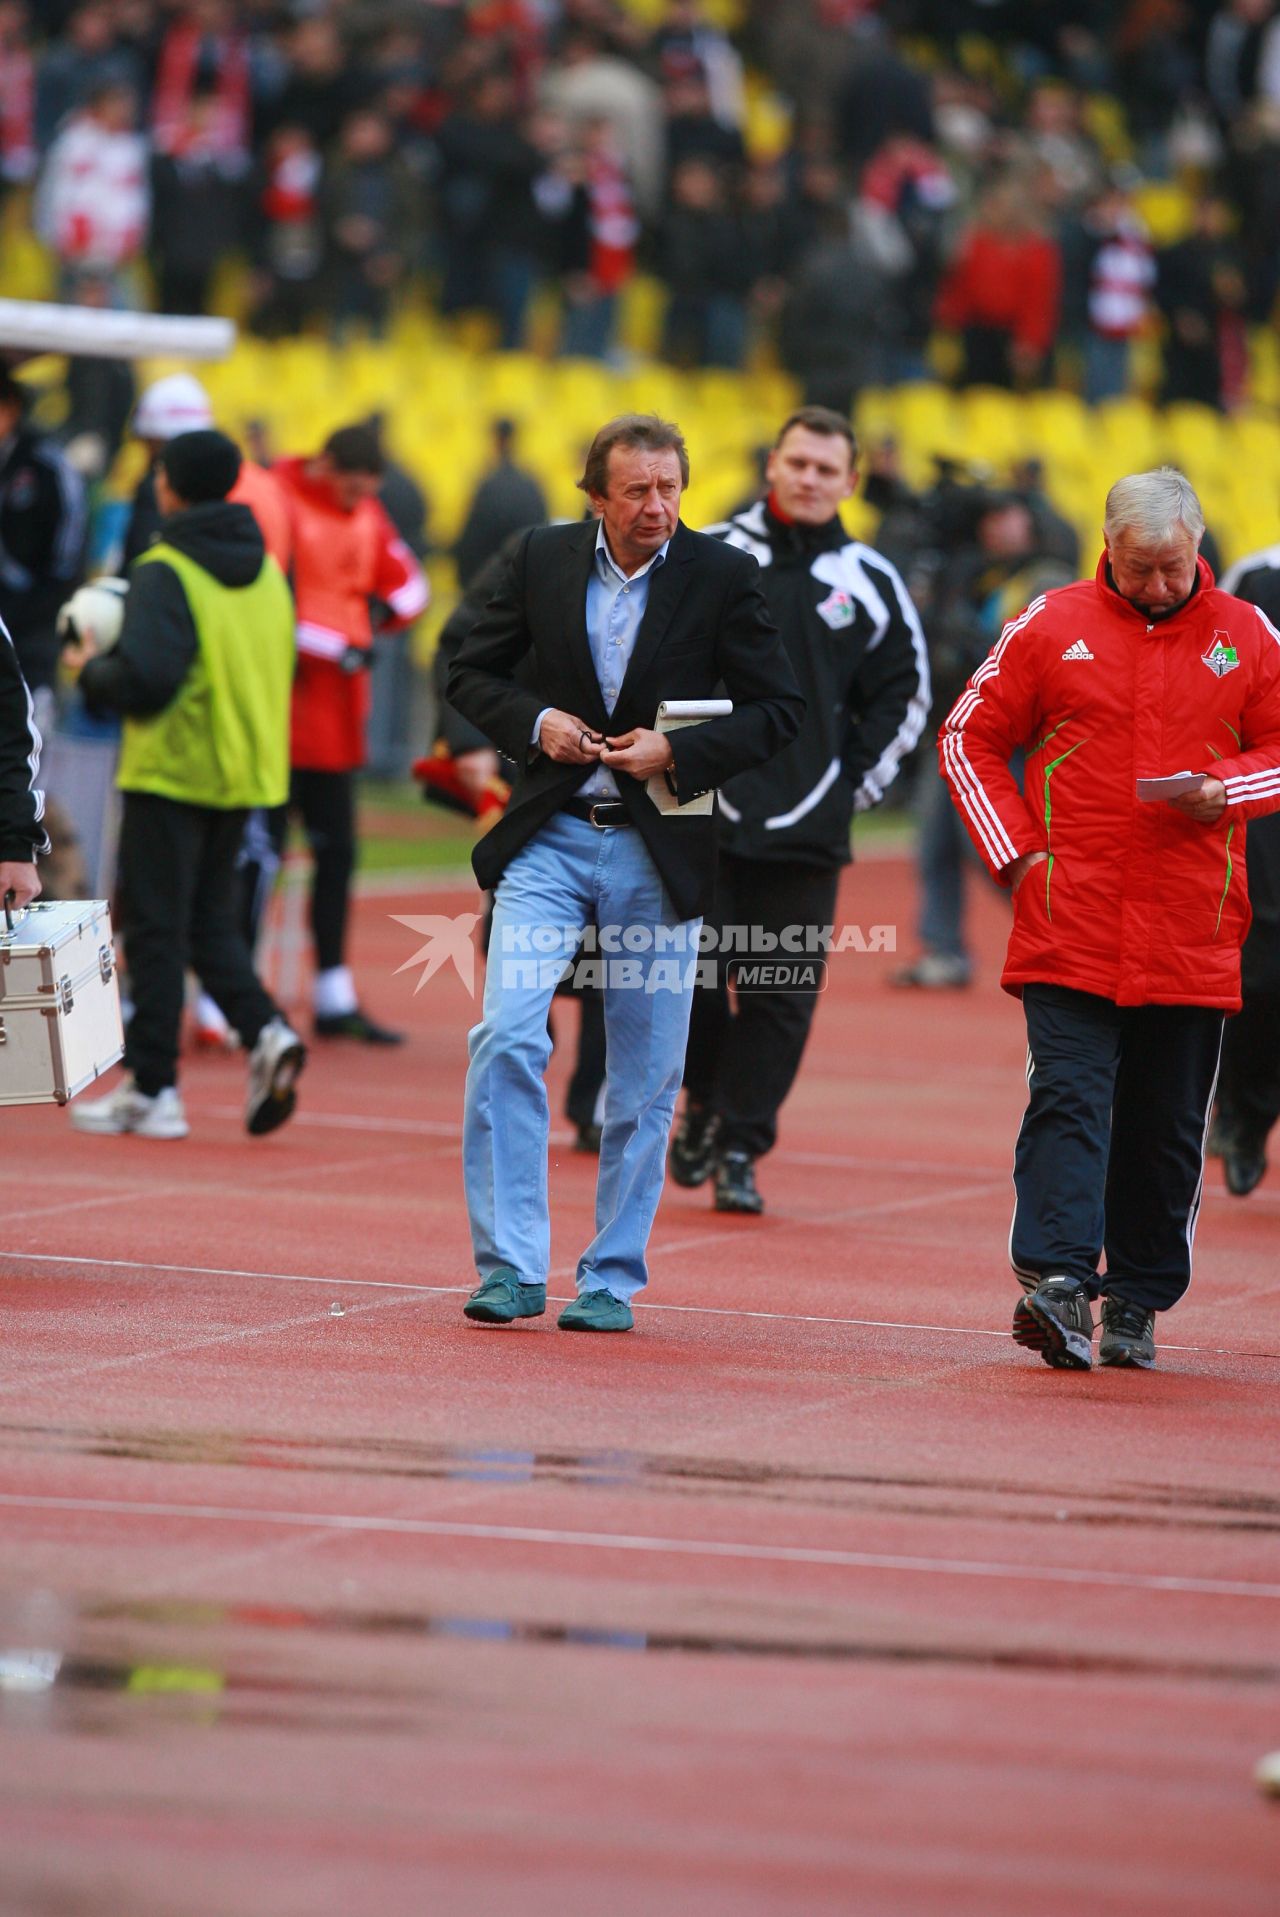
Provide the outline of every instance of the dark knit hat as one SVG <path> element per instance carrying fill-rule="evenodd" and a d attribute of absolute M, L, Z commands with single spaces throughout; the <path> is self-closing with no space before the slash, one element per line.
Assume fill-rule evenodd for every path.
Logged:
<path fill-rule="evenodd" d="M 236 484 L 242 464 L 241 451 L 231 438 L 215 429 L 202 429 L 179 434 L 165 443 L 158 456 L 174 492 L 189 505 L 224 500 Z"/>

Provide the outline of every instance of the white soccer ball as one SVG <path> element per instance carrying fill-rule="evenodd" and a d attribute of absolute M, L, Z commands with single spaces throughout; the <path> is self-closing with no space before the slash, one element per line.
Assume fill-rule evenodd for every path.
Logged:
<path fill-rule="evenodd" d="M 122 628 L 129 582 L 123 578 L 103 577 L 81 586 L 61 608 L 57 622 L 57 631 L 62 641 L 83 640 L 98 654 L 109 651 L 118 641 Z"/>

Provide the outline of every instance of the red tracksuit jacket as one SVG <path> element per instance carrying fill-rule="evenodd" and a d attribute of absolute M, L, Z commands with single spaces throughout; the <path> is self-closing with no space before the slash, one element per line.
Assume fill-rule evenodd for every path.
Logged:
<path fill-rule="evenodd" d="M 343 671 L 343 660 L 349 649 L 367 650 L 372 642 L 369 602 L 375 596 L 391 609 L 384 632 L 412 622 L 428 605 L 429 589 L 421 569 L 377 500 L 363 500 L 351 514 L 342 511 L 328 485 L 308 478 L 304 459 L 287 459 L 271 468 L 289 515 L 298 654 L 292 705 L 292 766 L 300 770 L 347 771 L 364 764 L 366 722 L 370 699 L 368 673 Z"/>
<path fill-rule="evenodd" d="M 1240 948 L 1249 925 L 1244 821 L 1280 808 L 1280 635 L 1258 609 L 1215 588 L 1210 568 L 1200 560 L 1197 589 L 1183 609 L 1154 623 L 1109 586 L 1104 553 L 1095 578 L 1043 595 L 1012 620 L 947 717 L 938 736 L 942 772 L 978 851 L 997 879 L 1014 859 L 1036 850 L 1050 853 L 1019 885 L 1002 984 L 1016 996 L 1028 982 L 1052 983 L 1103 996 L 1120 1005 L 1191 1004 L 1240 1009 Z M 1197 824 L 1166 803 L 1139 803 L 1135 780 L 1183 771 L 1205 772 L 1225 782 L 1228 806 L 1217 825 Z M 1007 762 L 1018 747 L 1026 749 L 1025 794 L 1019 794 Z"/>

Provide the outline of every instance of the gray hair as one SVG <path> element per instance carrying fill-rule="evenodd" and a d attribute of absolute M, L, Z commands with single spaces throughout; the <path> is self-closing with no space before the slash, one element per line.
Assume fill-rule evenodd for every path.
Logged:
<path fill-rule="evenodd" d="M 1109 542 L 1121 530 L 1130 530 L 1146 544 L 1162 544 L 1179 525 L 1191 536 L 1198 547 L 1205 531 L 1205 520 L 1197 495 L 1184 475 L 1174 467 L 1166 466 L 1156 470 L 1128 476 L 1114 483 L 1107 497 L 1104 518 L 1104 534 Z"/>

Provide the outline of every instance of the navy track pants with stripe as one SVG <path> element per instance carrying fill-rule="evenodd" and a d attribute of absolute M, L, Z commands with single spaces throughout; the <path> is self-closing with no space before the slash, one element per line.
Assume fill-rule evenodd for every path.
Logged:
<path fill-rule="evenodd" d="M 1180 1299 L 1190 1282 L 1192 1245 L 1202 1186 L 1205 1142 L 1221 1050 L 1223 1013 L 1198 1005 L 1121 1007 L 1099 996 L 1047 984 L 1032 984 L 1022 991 L 1028 1035 L 1029 1100 L 1017 1142 L 1014 1176 L 1016 1203 L 1010 1242 L 1011 1263 L 1020 1278 L 1032 1284 L 1055 1273 L 1084 1281 L 1093 1297 L 1109 1293 L 1147 1309 L 1166 1310 Z"/>

